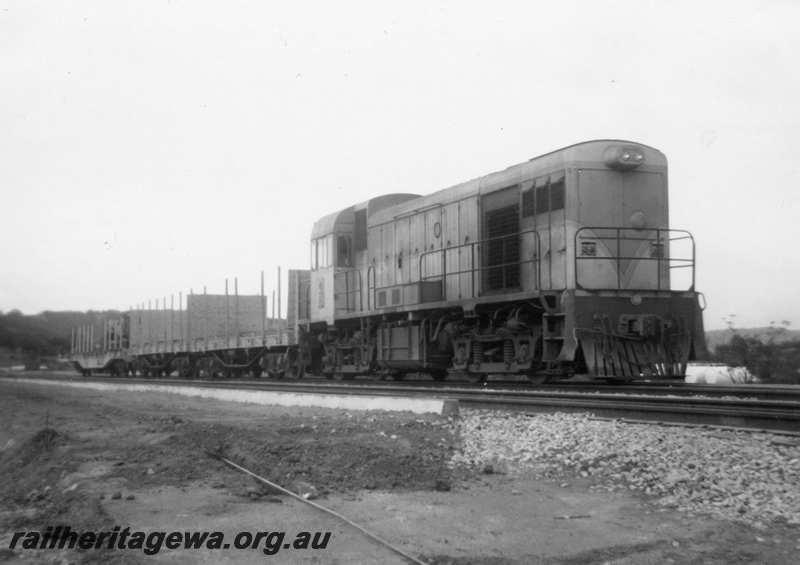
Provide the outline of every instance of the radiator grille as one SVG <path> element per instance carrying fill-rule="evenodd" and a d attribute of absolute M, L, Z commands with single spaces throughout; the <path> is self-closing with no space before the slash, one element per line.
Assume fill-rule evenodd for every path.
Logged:
<path fill-rule="evenodd" d="M 519 257 L 520 253 L 519 230 L 519 205 L 509 206 L 486 212 L 485 217 L 486 235 L 488 239 L 485 249 L 486 271 L 486 289 L 490 291 L 520 287 L 520 272 Z"/>

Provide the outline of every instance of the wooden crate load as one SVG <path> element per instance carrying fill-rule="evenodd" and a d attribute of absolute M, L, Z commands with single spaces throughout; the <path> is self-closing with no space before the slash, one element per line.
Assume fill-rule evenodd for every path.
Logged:
<path fill-rule="evenodd" d="M 154 353 L 182 351 L 186 349 L 186 312 L 175 309 L 136 309 L 129 312 L 130 348 L 135 353 Z"/>
<path fill-rule="evenodd" d="M 196 346 L 219 346 L 220 342 L 226 347 L 246 347 L 262 345 L 262 336 L 267 344 L 275 342 L 281 330 L 285 330 L 285 323 L 281 320 L 270 319 L 266 317 L 266 298 L 259 295 L 229 295 L 193 294 L 187 297 L 188 329 L 189 340 Z"/>

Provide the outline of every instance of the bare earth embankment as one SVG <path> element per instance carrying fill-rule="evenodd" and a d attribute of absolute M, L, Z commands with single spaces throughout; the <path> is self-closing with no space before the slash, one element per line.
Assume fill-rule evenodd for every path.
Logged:
<path fill-rule="evenodd" d="M 0 563 L 403 563 L 400 558 L 335 519 L 286 496 L 277 495 L 206 454 L 210 451 L 222 454 L 280 484 L 317 494 L 316 501 L 367 527 L 404 550 L 431 563 L 521 564 L 534 563 L 791 563 L 800 546 L 800 528 L 781 519 L 775 521 L 759 501 L 749 502 L 759 514 L 755 523 L 713 517 L 681 498 L 692 486 L 678 468 L 672 476 L 677 499 L 663 499 L 674 494 L 643 480 L 640 490 L 628 490 L 636 480 L 629 466 L 615 467 L 607 438 L 598 436 L 604 447 L 579 458 L 588 448 L 572 435 L 561 450 L 541 438 L 525 443 L 540 434 L 558 435 L 552 420 L 528 425 L 471 412 L 456 420 L 397 413 L 276 408 L 148 393 L 108 393 L 0 381 Z M 8 549 L 15 532 L 33 530 L 67 524 L 74 530 L 111 530 L 115 525 L 145 531 L 222 531 L 228 540 L 241 531 L 330 532 L 332 538 L 325 549 L 284 549 L 269 557 L 260 550 L 164 549 L 152 556 L 136 550 L 58 550 Z M 789 457 L 797 447 L 766 445 L 765 449 Z M 697 492 L 712 487 L 698 483 Z"/>

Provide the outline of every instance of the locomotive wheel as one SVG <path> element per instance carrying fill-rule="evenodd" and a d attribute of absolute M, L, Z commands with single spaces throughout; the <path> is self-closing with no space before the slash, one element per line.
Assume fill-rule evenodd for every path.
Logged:
<path fill-rule="evenodd" d="M 547 383 L 551 377 L 549 375 L 542 373 L 534 373 L 530 375 L 529 374 L 528 379 L 531 384 L 540 385 Z"/>
<path fill-rule="evenodd" d="M 472 382 L 476 383 L 477 384 L 486 384 L 488 379 L 488 374 L 486 373 L 475 373 L 471 374 L 472 378 Z"/>
<path fill-rule="evenodd" d="M 435 381 L 440 382 L 445 380 L 447 376 L 447 371 L 445 370 L 434 370 L 430 372 L 430 374 L 431 378 Z"/>

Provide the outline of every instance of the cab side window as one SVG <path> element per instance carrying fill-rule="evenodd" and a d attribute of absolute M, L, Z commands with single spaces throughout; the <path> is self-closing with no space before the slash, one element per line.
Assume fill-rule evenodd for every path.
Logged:
<path fill-rule="evenodd" d="M 564 209 L 565 205 L 565 186 L 563 178 L 562 180 L 550 183 L 550 210 L 552 211 Z"/>
<path fill-rule="evenodd" d="M 340 235 L 337 239 L 337 259 L 336 266 L 341 267 L 352 267 L 352 246 L 350 237 Z"/>
<path fill-rule="evenodd" d="M 549 185 L 545 183 L 545 185 L 537 187 L 535 190 L 536 214 L 540 214 L 549 211 Z"/>
<path fill-rule="evenodd" d="M 522 216 L 527 217 L 534 216 L 535 214 L 534 188 L 531 187 L 523 191 L 522 196 Z"/>
<path fill-rule="evenodd" d="M 547 177 L 541 177 L 536 180 L 535 184 L 535 188 L 529 189 L 534 193 L 527 196 L 528 202 L 528 214 L 525 213 L 526 198 L 526 194 L 523 194 L 523 215 L 529 215 L 540 214 L 565 209 L 565 182 L 563 173 L 557 173 Z"/>

